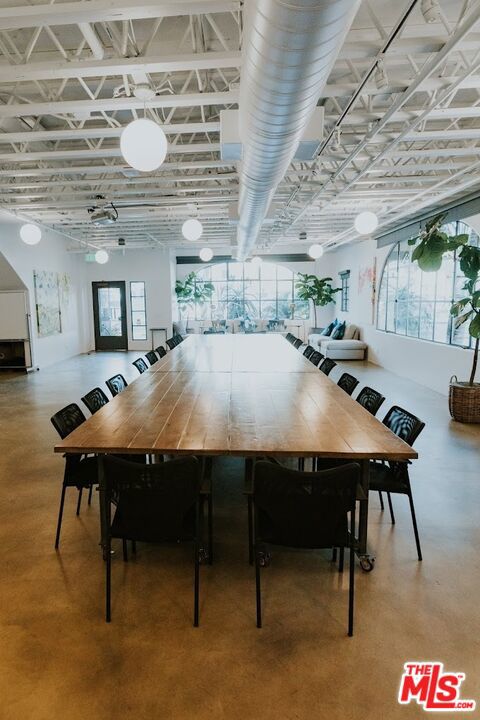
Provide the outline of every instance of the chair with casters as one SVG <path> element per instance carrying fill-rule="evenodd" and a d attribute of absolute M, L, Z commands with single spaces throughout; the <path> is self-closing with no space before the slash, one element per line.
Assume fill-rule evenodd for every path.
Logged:
<path fill-rule="evenodd" d="M 378 491 L 382 509 L 384 509 L 382 493 L 386 491 L 392 525 L 395 524 L 395 519 L 391 494 L 403 494 L 408 497 L 416 545 L 418 560 L 422 561 L 422 555 L 411 486 L 408 469 L 409 461 L 404 462 L 390 461 L 384 462 L 373 460 L 370 464 L 370 491 Z M 420 419 L 399 406 L 393 406 L 388 412 L 382 423 L 411 447 L 426 424 Z"/>
<path fill-rule="evenodd" d="M 195 457 L 184 457 L 162 463 L 144 466 L 107 456 L 101 456 L 101 489 L 104 494 L 102 509 L 105 532 L 106 602 L 106 622 L 111 621 L 111 539 L 122 539 L 124 560 L 127 560 L 127 541 L 155 543 L 167 543 L 192 542 L 194 550 L 194 602 L 193 625 L 199 626 L 199 595 L 200 563 L 202 559 L 200 508 L 201 504 L 200 483 L 200 462 Z M 112 504 L 115 498 L 114 514 L 112 520 Z"/>
<path fill-rule="evenodd" d="M 330 358 L 325 358 L 322 362 L 319 368 L 319 370 L 323 372 L 324 374 L 328 376 L 333 368 L 338 364 Z"/>
<path fill-rule="evenodd" d="M 162 346 L 157 346 L 159 347 L 155 348 L 155 351 L 158 355 L 160 359 L 166 356 L 166 351 L 164 347 Z"/>
<path fill-rule="evenodd" d="M 350 374 L 346 372 L 342 374 L 337 383 L 338 386 L 345 391 L 348 395 L 352 395 L 353 392 L 359 383 L 359 381 L 355 377 Z"/>
<path fill-rule="evenodd" d="M 117 374 L 112 377 L 105 382 L 112 395 L 113 398 L 120 393 L 129 385 L 122 374 Z"/>
<path fill-rule="evenodd" d="M 272 545 L 303 549 L 340 549 L 340 571 L 343 571 L 344 549 L 349 549 L 349 580 L 348 635 L 353 636 L 354 614 L 354 578 L 355 564 L 354 559 L 356 496 L 357 487 L 360 477 L 360 466 L 354 463 L 321 472 L 300 472 L 266 460 L 255 463 L 253 483 L 253 547 L 256 587 L 256 613 L 257 627 L 262 628 L 261 567 L 270 563 L 268 547 Z"/>
<path fill-rule="evenodd" d="M 311 345 L 307 345 L 307 346 L 303 352 L 303 354 L 306 359 L 310 359 L 310 358 L 314 352 L 315 352 L 313 347 Z"/>
<path fill-rule="evenodd" d="M 98 410 L 109 402 L 108 398 L 101 388 L 97 387 L 89 391 L 84 397 L 80 398 L 92 415 L 96 413 Z"/>
<path fill-rule="evenodd" d="M 301 346 L 303 344 L 301 339 L 297 338 L 295 338 L 292 344 L 297 349 L 299 349 Z"/>
<path fill-rule="evenodd" d="M 149 362 L 150 366 L 154 365 L 157 361 L 158 363 L 158 358 L 154 350 L 151 351 L 147 352 L 145 356 Z"/>
<path fill-rule="evenodd" d="M 143 358 L 138 358 L 137 360 L 133 361 L 134 362 L 132 364 L 136 367 L 140 374 L 142 374 L 149 369 Z"/>
<path fill-rule="evenodd" d="M 314 352 L 310 355 L 309 360 L 313 364 L 318 367 L 319 363 L 324 357 L 324 355 L 319 351 L 315 351 L 314 349 Z"/>
<path fill-rule="evenodd" d="M 90 506 L 93 486 L 98 483 L 97 465 L 97 458 L 93 456 L 67 453 L 64 455 L 65 465 L 55 540 L 55 549 L 58 549 L 59 545 L 66 490 L 69 487 L 75 487 L 78 491 L 76 513 L 77 517 L 80 512 L 83 488 L 89 490 L 88 502 Z M 75 403 L 71 403 L 53 415 L 51 421 L 62 440 L 77 428 L 85 422 L 86 418 L 79 406 Z"/>
<path fill-rule="evenodd" d="M 377 391 L 366 385 L 360 392 L 355 400 L 373 415 L 376 415 L 380 407 L 383 403 L 385 401 L 385 397 L 383 396 Z"/>

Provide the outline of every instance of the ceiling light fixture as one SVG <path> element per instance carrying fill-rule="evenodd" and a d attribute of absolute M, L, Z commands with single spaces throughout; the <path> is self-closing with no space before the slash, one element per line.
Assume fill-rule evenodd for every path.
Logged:
<path fill-rule="evenodd" d="M 185 221 L 182 226 L 182 233 L 185 239 L 193 242 L 198 240 L 201 236 L 203 232 L 203 228 L 202 224 L 198 219 L 194 218 L 190 218 Z"/>
<path fill-rule="evenodd" d="M 260 266 L 263 260 L 262 259 L 260 256 L 257 255 L 251 258 L 251 264 L 257 267 Z"/>
<path fill-rule="evenodd" d="M 421 11 L 423 15 L 425 21 L 429 24 L 436 22 L 440 20 L 440 9 L 439 5 L 438 0 L 422 0 L 421 5 Z"/>
<path fill-rule="evenodd" d="M 361 235 L 369 235 L 375 231 L 378 225 L 378 218 L 376 214 L 370 211 L 364 211 L 357 215 L 354 222 L 354 226 L 357 232 Z"/>
<path fill-rule="evenodd" d="M 42 235 L 41 230 L 39 226 L 32 224 L 28 223 L 21 226 L 19 231 L 21 239 L 25 244 L 30 245 L 35 245 L 39 243 L 41 239 Z"/>
<path fill-rule="evenodd" d="M 313 243 L 309 248 L 308 253 L 312 259 L 318 259 L 323 255 L 324 251 L 323 247 L 319 244 L 317 243 Z"/>
<path fill-rule="evenodd" d="M 95 254 L 95 261 L 100 264 L 104 264 L 108 262 L 109 258 L 109 256 L 108 252 L 102 249 L 99 249 Z"/>
<path fill-rule="evenodd" d="M 380 58 L 377 62 L 376 68 L 374 74 L 374 78 L 377 89 L 382 90 L 388 86 L 388 79 L 385 67 L 383 58 Z"/>
<path fill-rule="evenodd" d="M 205 247 L 200 250 L 199 255 L 199 256 L 202 261 L 206 262 L 210 261 L 213 257 L 213 252 L 211 248 Z"/>
<path fill-rule="evenodd" d="M 120 140 L 120 148 L 125 161 L 133 168 L 142 172 L 149 172 L 158 169 L 164 161 L 167 153 L 167 141 L 166 136 L 162 128 L 158 124 L 147 118 L 141 118 L 135 120 L 130 123 L 123 129 Z"/>

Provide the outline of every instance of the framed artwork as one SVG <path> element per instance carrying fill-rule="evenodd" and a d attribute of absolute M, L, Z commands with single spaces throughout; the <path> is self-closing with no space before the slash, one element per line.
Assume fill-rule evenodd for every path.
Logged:
<path fill-rule="evenodd" d="M 45 271 L 34 271 L 34 283 L 37 325 L 38 337 L 45 337 L 62 333 L 59 274 L 55 272 Z"/>

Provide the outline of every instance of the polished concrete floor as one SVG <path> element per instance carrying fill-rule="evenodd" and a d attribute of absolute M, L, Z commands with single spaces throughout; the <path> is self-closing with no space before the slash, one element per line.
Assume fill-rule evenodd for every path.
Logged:
<path fill-rule="evenodd" d="M 356 633 L 351 639 L 346 636 L 347 578 L 340 577 L 324 552 L 274 551 L 271 567 L 263 571 L 264 629 L 255 628 L 253 574 L 247 562 L 245 504 L 242 495 L 242 462 L 218 460 L 215 466 L 216 512 L 216 563 L 201 570 L 201 627 L 192 628 L 192 572 L 189 549 L 139 546 L 137 558 L 125 565 L 117 551 L 113 564 L 113 622 L 104 623 L 104 569 L 98 545 L 98 499 L 75 518 L 76 490 L 68 495 L 60 552 L 52 547 L 64 461 L 52 452 L 56 436 L 48 418 L 56 411 L 119 370 L 133 380 L 137 372 L 129 365 L 137 354 L 108 354 L 78 357 L 28 376 L 0 375 L 0 525 L 2 556 L 0 564 L 0 720 L 154 719 L 171 720 L 303 720 L 418 719 L 424 714 L 418 706 L 398 706 L 397 695 L 403 664 L 409 660 L 440 660 L 449 670 L 467 673 L 461 694 L 480 703 L 480 564 L 479 559 L 480 427 L 464 426 L 449 421 L 446 398 L 366 363 L 340 363 L 387 396 L 381 418 L 391 404 L 399 402 L 428 423 L 417 444 L 420 454 L 411 471 L 424 556 L 423 564 L 417 561 L 406 498 L 394 499 L 398 523 L 392 528 L 387 512 L 381 513 L 376 497 L 372 499 L 369 528 L 370 546 L 377 558 L 374 573 L 357 572 Z"/>

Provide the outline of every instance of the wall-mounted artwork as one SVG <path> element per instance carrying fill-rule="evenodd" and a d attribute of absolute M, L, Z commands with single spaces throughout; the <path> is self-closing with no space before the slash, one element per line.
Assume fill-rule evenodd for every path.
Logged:
<path fill-rule="evenodd" d="M 38 337 L 44 337 L 62 333 L 59 277 L 58 273 L 47 271 L 34 271 L 34 281 L 37 325 Z"/>
<path fill-rule="evenodd" d="M 371 305 L 371 323 L 374 324 L 375 310 L 376 282 L 376 256 L 371 265 L 363 266 L 359 268 L 358 281 L 358 294 L 368 293 Z"/>

